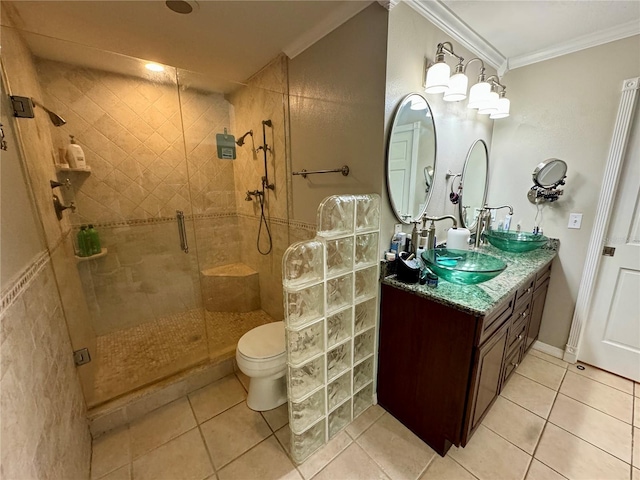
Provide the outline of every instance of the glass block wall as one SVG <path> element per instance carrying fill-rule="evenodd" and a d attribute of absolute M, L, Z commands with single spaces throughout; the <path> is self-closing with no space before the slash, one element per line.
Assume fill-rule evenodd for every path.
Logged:
<path fill-rule="evenodd" d="M 283 257 L 283 277 L 288 365 L 287 378 L 292 457 L 300 463 L 344 428 L 355 418 L 373 403 L 375 367 L 377 363 L 377 316 L 379 265 L 378 256 L 380 197 L 376 194 L 363 195 L 344 195 L 327 197 L 319 206 L 317 221 L 318 231 L 315 239 L 296 243 L 290 246 Z"/>

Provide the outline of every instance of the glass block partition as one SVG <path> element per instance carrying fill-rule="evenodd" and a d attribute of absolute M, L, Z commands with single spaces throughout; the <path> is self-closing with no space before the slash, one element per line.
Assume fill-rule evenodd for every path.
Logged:
<path fill-rule="evenodd" d="M 318 231 L 315 239 L 296 243 L 290 246 L 283 256 L 283 277 L 288 370 L 287 378 L 292 458 L 300 463 L 344 428 L 355 418 L 373 403 L 375 367 L 377 363 L 377 316 L 379 265 L 378 257 L 380 198 L 377 194 L 331 196 L 326 198 L 319 206 L 317 219 Z"/>

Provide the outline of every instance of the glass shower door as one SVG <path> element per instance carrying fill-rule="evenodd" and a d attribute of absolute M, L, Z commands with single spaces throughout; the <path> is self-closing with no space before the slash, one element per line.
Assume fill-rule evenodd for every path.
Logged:
<path fill-rule="evenodd" d="M 41 37 L 29 35 L 26 40 L 32 50 L 44 104 L 68 121 L 63 127 L 49 125 L 54 152 L 66 148 L 71 134 L 84 150 L 90 171 L 57 168 L 59 182 L 69 178 L 72 188 L 64 192 L 65 200 L 75 202 L 78 210 L 70 215 L 71 235 L 75 235 L 81 225 L 92 223 L 99 232 L 106 255 L 100 257 L 77 259 L 77 269 L 82 285 L 78 300 L 87 302 L 90 323 L 97 337 L 96 351 L 91 353 L 96 364 L 92 398 L 87 399 L 89 406 L 94 406 L 177 373 L 209 358 L 203 315 L 198 263 L 180 106 L 175 69 L 165 66 L 163 71 L 148 70 L 145 61 L 47 39 L 49 45 L 44 49 Z M 59 61 L 55 51 L 69 52 L 64 61 Z M 51 49 L 51 42 L 60 44 Z"/>

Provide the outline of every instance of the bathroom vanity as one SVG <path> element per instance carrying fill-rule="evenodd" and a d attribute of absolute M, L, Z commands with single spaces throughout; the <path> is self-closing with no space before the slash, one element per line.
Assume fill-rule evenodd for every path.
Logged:
<path fill-rule="evenodd" d="M 551 273 L 551 263 L 557 251 L 545 248 L 526 253 L 507 253 L 488 246 L 482 250 L 504 260 L 509 265 L 503 274 L 481 285 L 457 285 L 441 280 L 437 289 L 415 284 L 403 284 L 390 275 L 383 280 L 380 325 L 379 363 L 377 391 L 378 403 L 444 457 L 451 445 L 465 446 L 500 392 L 538 335 Z"/>

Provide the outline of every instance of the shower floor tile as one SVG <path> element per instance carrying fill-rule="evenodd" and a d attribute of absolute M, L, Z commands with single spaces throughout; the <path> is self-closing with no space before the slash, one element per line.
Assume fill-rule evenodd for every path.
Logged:
<path fill-rule="evenodd" d="M 171 315 L 146 323 L 97 337 L 97 353 L 94 360 L 97 364 L 94 387 L 95 395 L 92 404 L 96 405 L 173 375 L 210 359 L 217 361 L 233 356 L 238 341 L 244 333 L 260 325 L 275 321 L 262 310 L 243 313 L 217 312 L 209 312 L 202 309 L 196 309 Z"/>

